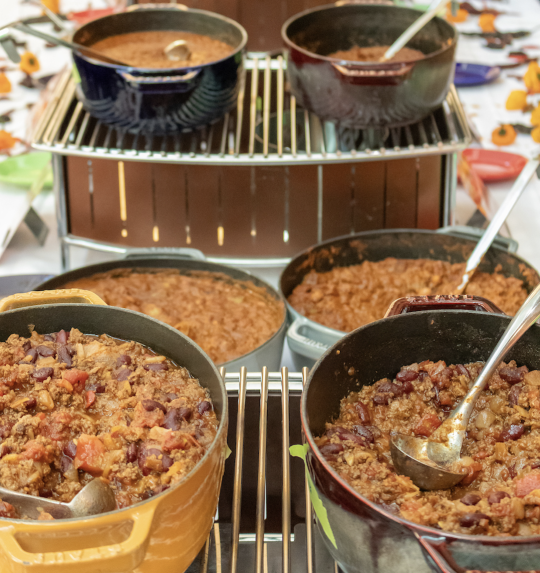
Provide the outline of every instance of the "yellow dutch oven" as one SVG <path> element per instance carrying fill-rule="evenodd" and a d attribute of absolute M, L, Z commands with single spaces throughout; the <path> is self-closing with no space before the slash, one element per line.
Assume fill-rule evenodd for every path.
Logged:
<path fill-rule="evenodd" d="M 226 390 L 223 381 L 211 360 L 196 344 L 176 329 L 140 313 L 106 305 L 95 293 L 73 289 L 19 294 L 0 300 L 0 340 L 5 341 L 12 333 L 28 337 L 30 324 L 40 333 L 49 333 L 77 328 L 83 333 L 100 335 L 104 333 L 117 338 L 136 341 L 184 366 L 209 391 L 219 422 L 216 438 L 205 455 L 192 471 L 171 488 L 147 500 L 126 508 L 91 517 L 50 521 L 20 520 L 0 518 L 0 571 L 18 573 L 120 573 L 133 571 L 137 573 L 181 573 L 186 570 L 203 546 L 209 534 L 216 510 L 226 454 L 226 439 L 228 419 Z"/>

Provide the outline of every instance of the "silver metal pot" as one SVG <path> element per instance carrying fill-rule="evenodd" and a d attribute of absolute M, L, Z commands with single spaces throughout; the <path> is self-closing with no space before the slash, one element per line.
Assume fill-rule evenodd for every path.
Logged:
<path fill-rule="evenodd" d="M 483 231 L 468 227 L 446 227 L 436 231 L 399 229 L 391 230 L 370 231 L 333 239 L 313 246 L 294 257 L 283 271 L 280 278 L 280 290 L 286 300 L 295 287 L 302 282 L 304 276 L 312 269 L 322 272 L 328 272 L 334 267 L 358 264 L 365 260 L 378 261 L 389 257 L 414 259 L 423 258 L 442 260 L 452 263 L 461 263 L 466 261 Z M 287 307 L 292 323 L 287 332 L 287 340 L 296 368 L 300 369 L 305 366 L 312 367 L 319 358 L 334 344 L 347 333 L 327 327 L 303 316 L 287 302 Z M 482 272 L 494 272 L 497 266 L 501 265 L 503 275 L 513 276 L 524 281 L 526 289 L 530 292 L 540 281 L 537 271 L 527 262 L 514 254 L 518 246 L 515 241 L 498 237 L 479 268 Z"/>
<path fill-rule="evenodd" d="M 169 268 L 176 269 L 183 273 L 188 273 L 192 271 L 204 271 L 224 274 L 237 281 L 249 281 L 262 288 L 273 298 L 283 303 L 285 309 L 285 301 L 280 293 L 270 285 L 246 271 L 207 261 L 201 251 L 194 249 L 139 249 L 118 247 L 114 253 L 125 255 L 122 260 L 111 261 L 82 267 L 56 276 L 39 285 L 35 290 L 50 290 L 62 288 L 66 283 L 97 274 L 120 268 L 143 269 L 164 269 Z M 279 371 L 281 364 L 281 360 L 285 336 L 288 324 L 287 312 L 284 312 L 283 320 L 279 328 L 272 337 L 254 350 L 235 359 L 219 365 L 225 367 L 228 372 L 238 372 L 241 366 L 245 366 L 248 371 L 259 371 L 264 365 L 271 371 Z"/>

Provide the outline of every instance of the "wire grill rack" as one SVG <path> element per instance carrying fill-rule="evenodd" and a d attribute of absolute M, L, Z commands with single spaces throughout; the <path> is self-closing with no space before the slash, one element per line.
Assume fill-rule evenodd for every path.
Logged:
<path fill-rule="evenodd" d="M 295 98 L 289 92 L 286 77 L 286 63 L 281 55 L 276 58 L 247 58 L 236 109 L 217 122 L 194 131 L 162 137 L 135 135 L 102 124 L 85 111 L 76 94 L 76 85 L 69 70 L 64 72 L 36 126 L 33 138 L 35 148 L 68 155 L 128 160 L 173 163 L 252 165 L 261 164 L 268 165 L 340 163 L 455 153 L 466 146 L 471 139 L 470 131 L 457 94 L 453 85 L 441 107 L 421 121 L 407 127 L 364 130 L 345 128 L 337 123 L 323 122 L 315 115 L 297 106 Z"/>
<path fill-rule="evenodd" d="M 268 372 L 266 368 L 256 373 L 247 373 L 244 367 L 239 373 L 225 375 L 231 413 L 228 442 L 233 452 L 226 465 L 218 516 L 205 546 L 187 573 L 241 573 L 246 571 L 284 573 L 337 573 L 339 569 L 326 550 L 322 541 L 314 527 L 311 504 L 305 496 L 306 487 L 303 463 L 289 456 L 289 443 L 299 443 L 301 434 L 298 405 L 303 385 L 307 379 L 308 369 L 304 368 L 302 373 L 289 373 L 286 367 L 279 372 Z"/>

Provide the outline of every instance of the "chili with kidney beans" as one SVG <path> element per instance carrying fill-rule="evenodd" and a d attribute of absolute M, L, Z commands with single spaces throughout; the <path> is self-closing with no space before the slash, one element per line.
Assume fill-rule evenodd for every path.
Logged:
<path fill-rule="evenodd" d="M 392 432 L 428 438 L 440 425 L 466 393 L 483 367 L 482 362 L 447 366 L 444 361 L 425 361 L 406 366 L 391 380 L 385 378 L 342 399 L 339 417 L 326 425 L 326 433 L 315 440 L 322 454 L 339 475 L 363 496 L 405 519 L 427 526 L 437 527 L 447 531 L 470 534 L 523 536 L 540 534 L 540 370 L 531 371 L 525 366 L 517 367 L 514 361 L 502 364 L 478 399 L 468 425 L 463 447 L 461 469 L 464 478 L 453 489 L 436 491 L 420 491 L 408 477 L 397 474 L 393 466 L 390 451 L 390 440 Z"/>
<path fill-rule="evenodd" d="M 138 343 L 114 339 L 106 335 L 92 336 L 73 330 L 42 335 L 34 331 L 28 339 L 13 334 L 0 348 L 0 485 L 11 490 L 61 501 L 68 502 L 91 480 L 98 477 L 107 480 L 114 493 L 118 508 L 126 507 L 164 491 L 192 470 L 215 439 L 218 422 L 208 393 L 188 371 Z M 9 503 L 0 501 L 0 517 L 20 517 Z M 43 520 L 55 517 L 43 513 Z"/>
<path fill-rule="evenodd" d="M 461 282 L 465 268 L 465 264 L 426 259 L 404 259 L 388 258 L 377 262 L 365 261 L 358 265 L 334 268 L 328 272 L 317 272 L 312 270 L 305 275 L 301 283 L 295 287 L 288 300 L 297 311 L 308 318 L 331 328 L 347 332 L 384 317 L 391 303 L 398 298 L 415 295 L 453 294 Z M 507 277 L 498 271 L 494 273 L 475 272 L 467 289 L 467 294 L 481 296 L 493 302 L 507 314 L 514 315 L 528 296 L 522 280 L 512 277 Z"/>

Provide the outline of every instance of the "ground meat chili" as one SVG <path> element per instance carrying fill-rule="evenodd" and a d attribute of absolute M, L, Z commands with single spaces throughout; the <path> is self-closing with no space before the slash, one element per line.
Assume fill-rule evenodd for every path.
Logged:
<path fill-rule="evenodd" d="M 390 434 L 394 432 L 423 437 L 429 437 L 466 393 L 483 367 L 482 362 L 447 366 L 444 361 L 434 362 L 427 361 L 404 367 L 393 380 L 383 379 L 352 394 L 342 400 L 338 419 L 326 425 L 326 433 L 315 440 L 322 454 L 339 475 L 362 495 L 403 518 L 420 524 L 458 533 L 494 535 L 540 535 L 540 371 L 528 371 L 527 366 L 517 367 L 514 361 L 502 364 L 478 399 L 469 423 L 462 451 L 463 480 L 453 489 L 427 492 L 418 489 L 410 479 L 395 472 L 390 455 Z"/>
<path fill-rule="evenodd" d="M 328 272 L 320 273 L 312 270 L 304 276 L 302 283 L 296 286 L 288 299 L 291 305 L 300 313 L 308 318 L 331 328 L 347 332 L 374 321 L 383 318 L 391 303 L 398 298 L 415 295 L 452 294 L 456 291 L 465 270 L 465 264 L 425 259 L 404 259 L 388 258 L 377 262 L 365 261 L 358 265 L 334 268 Z M 506 277 L 499 272 L 491 273 L 476 272 L 467 289 L 467 294 L 481 296 L 493 302 L 508 315 L 514 315 L 528 297 L 522 280 L 512 277 Z"/>
<path fill-rule="evenodd" d="M 331 53 L 327 57 L 343 60 L 354 61 L 379 62 L 390 46 L 372 46 L 362 47 L 354 46 L 347 50 L 342 50 Z M 417 60 L 425 56 L 421 51 L 409 48 L 402 48 L 391 58 L 387 62 L 404 62 Z"/>
<path fill-rule="evenodd" d="M 115 495 L 118 508 L 129 506 L 167 489 L 188 473 L 203 456 L 215 438 L 218 423 L 208 392 L 183 368 L 137 343 L 116 340 L 105 335 L 89 336 L 73 330 L 43 335 L 33 332 L 29 339 L 13 335 L 0 346 L 0 485 L 11 490 L 68 502 L 92 479 L 99 477 L 107 480 Z M 19 517 L 11 505 L 0 501 L 0 517 Z"/>
<path fill-rule="evenodd" d="M 117 269 L 71 282 L 63 288 L 77 288 L 89 290 L 96 293 L 109 305 L 136 310 L 175 327 L 201 346 L 215 363 L 220 364 L 237 358 L 254 350 L 274 335 L 282 324 L 285 314 L 284 304 L 269 295 L 267 291 L 249 281 L 232 280 L 222 273 L 199 272 L 181 275 L 177 270 L 166 270 L 154 272 L 134 272 L 130 269 Z"/>

